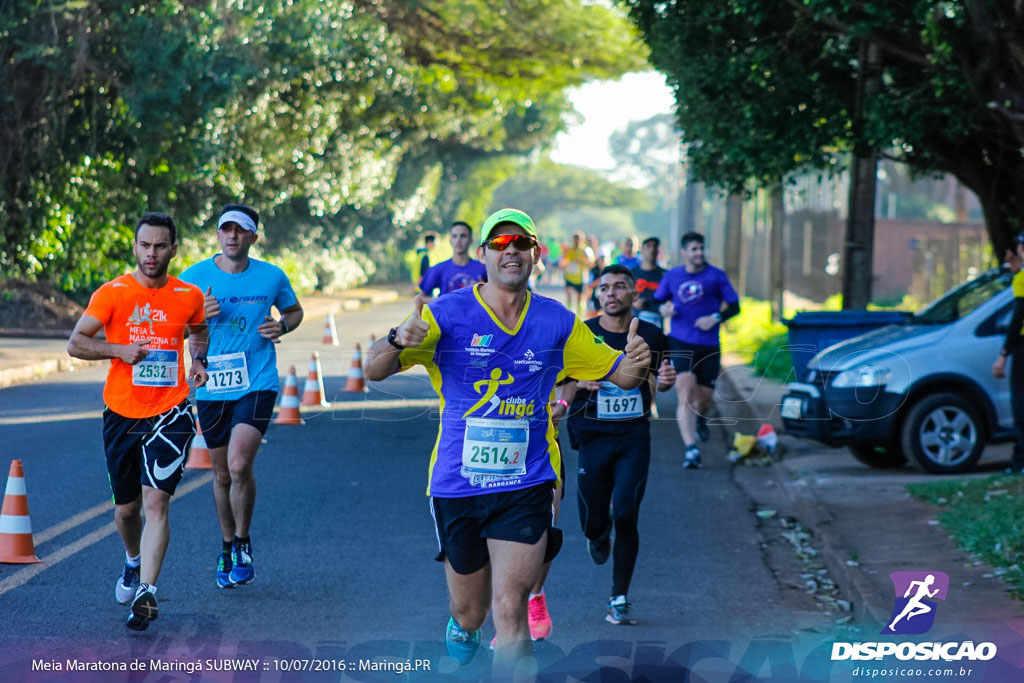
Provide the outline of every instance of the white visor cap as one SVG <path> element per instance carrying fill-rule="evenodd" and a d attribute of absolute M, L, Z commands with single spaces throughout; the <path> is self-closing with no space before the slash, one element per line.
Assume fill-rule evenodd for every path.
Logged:
<path fill-rule="evenodd" d="M 235 210 L 231 210 L 224 213 L 220 216 L 218 224 L 218 230 L 226 223 L 233 222 L 238 224 L 244 229 L 254 233 L 258 233 L 257 225 L 252 218 L 243 212 Z"/>

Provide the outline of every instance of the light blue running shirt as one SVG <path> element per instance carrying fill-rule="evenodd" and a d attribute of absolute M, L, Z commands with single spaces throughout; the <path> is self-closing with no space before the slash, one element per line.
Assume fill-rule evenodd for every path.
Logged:
<path fill-rule="evenodd" d="M 208 319 L 210 339 L 208 352 L 210 383 L 196 391 L 196 400 L 236 400 L 253 391 L 279 391 L 275 344 L 261 336 L 257 329 L 271 313 L 272 305 L 280 311 L 297 304 L 297 299 L 289 279 L 281 269 L 269 263 L 251 258 L 245 272 L 234 274 L 226 273 L 216 266 L 214 257 L 195 264 L 178 276 L 181 280 L 196 285 L 205 294 L 208 287 L 212 287 L 212 295 L 217 297 L 221 310 L 218 316 Z"/>

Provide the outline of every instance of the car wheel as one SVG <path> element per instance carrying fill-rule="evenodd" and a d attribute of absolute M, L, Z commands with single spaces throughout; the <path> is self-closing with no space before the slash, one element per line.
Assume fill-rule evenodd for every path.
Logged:
<path fill-rule="evenodd" d="M 849 450 L 858 461 L 872 468 L 879 469 L 892 469 L 899 468 L 905 465 L 907 461 L 905 454 L 897 447 L 862 445 L 849 445 Z"/>
<path fill-rule="evenodd" d="M 960 396 L 950 393 L 926 395 L 915 404 L 907 414 L 901 429 L 901 444 L 905 453 L 912 454 L 927 472 L 944 474 L 961 473 L 970 470 L 981 456 L 986 438 L 982 421 L 976 409 Z"/>

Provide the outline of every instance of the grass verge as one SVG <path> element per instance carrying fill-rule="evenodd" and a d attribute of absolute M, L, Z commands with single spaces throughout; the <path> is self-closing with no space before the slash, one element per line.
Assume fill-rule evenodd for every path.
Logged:
<path fill-rule="evenodd" d="M 907 485 L 912 496 L 941 508 L 937 519 L 960 546 L 971 554 L 973 559 L 994 567 L 994 574 L 1006 580 L 1010 592 L 1018 599 L 1024 598 L 1024 477 L 1014 475 L 965 480 L 949 480 Z"/>

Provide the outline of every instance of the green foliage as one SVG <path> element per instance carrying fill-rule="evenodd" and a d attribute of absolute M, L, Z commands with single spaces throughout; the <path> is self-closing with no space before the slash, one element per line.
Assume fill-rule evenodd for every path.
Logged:
<path fill-rule="evenodd" d="M 571 108 L 564 90 L 592 78 L 613 78 L 642 66 L 644 53 L 629 23 L 616 11 L 580 0 L 532 0 L 507 6 L 457 0 L 398 1 L 297 0 L 251 3 L 160 0 L 143 4 L 99 0 L 90 3 L 14 0 L 0 5 L 0 267 L 5 275 L 48 278 L 64 288 L 87 288 L 126 267 L 128 228 L 145 209 L 172 213 L 184 238 L 208 233 L 220 204 L 242 200 L 258 208 L 263 218 L 262 246 L 285 263 L 304 261 L 318 271 L 317 286 L 326 288 L 372 270 L 361 258 L 336 258 L 336 252 L 359 252 L 381 258 L 411 243 L 418 231 L 451 222 L 462 209 L 482 214 L 491 190 L 508 176 L 509 166 L 551 144 Z"/>
<path fill-rule="evenodd" d="M 677 200 L 682 175 L 681 156 L 681 135 L 673 114 L 660 114 L 645 120 L 632 121 L 623 128 L 614 132 L 609 139 L 609 149 L 617 167 L 643 183 L 650 193 L 660 199 L 663 206 L 669 206 Z"/>
<path fill-rule="evenodd" d="M 788 333 L 771 336 L 764 340 L 756 351 L 750 364 L 756 376 L 765 377 L 781 383 L 796 381 L 797 377 L 789 350 Z"/>
<path fill-rule="evenodd" d="M 951 172 L 980 197 L 995 251 L 999 254 L 1024 222 L 1024 195 L 1015 189 L 1024 184 L 1024 129 L 1018 124 L 1024 115 L 1024 70 L 1020 69 L 1019 28 L 1024 20 L 1024 7 L 1020 3 L 941 0 L 896 3 L 879 0 L 794 0 L 780 3 L 761 0 L 622 0 L 651 50 L 651 62 L 666 74 L 676 94 L 678 123 L 688 141 L 691 166 L 697 179 L 742 192 L 750 178 L 766 188 L 808 168 L 829 172 L 839 169 L 854 148 L 872 148 L 926 172 Z M 869 43 L 879 51 L 876 84 L 863 98 L 863 122 L 855 121 L 857 86 Z"/>
<path fill-rule="evenodd" d="M 541 227 L 543 234 L 552 236 L 564 243 L 568 242 L 573 232 L 578 230 L 597 237 L 602 244 L 609 241 L 619 243 L 624 238 L 636 233 L 636 227 L 631 211 L 617 208 L 599 208 L 586 207 L 567 211 L 561 211 L 548 219 Z"/>
<path fill-rule="evenodd" d="M 908 485 L 908 489 L 913 496 L 941 508 L 937 519 L 961 547 L 996 570 L 1010 585 L 1011 592 L 1019 599 L 1024 598 L 1024 478 L 1013 476 L 996 476 L 983 479 L 956 479 Z"/>
<path fill-rule="evenodd" d="M 545 161 L 529 167 L 526 171 L 509 179 L 495 190 L 491 205 L 492 211 L 507 205 L 525 210 L 537 223 L 556 213 L 586 207 L 608 207 L 643 210 L 650 207 L 650 198 L 646 193 L 608 180 L 597 171 Z"/>
<path fill-rule="evenodd" d="M 740 303 L 740 313 L 726 322 L 721 328 L 721 346 L 723 353 L 737 354 L 747 362 L 751 361 L 766 342 L 786 333 L 787 329 L 781 322 L 772 319 L 772 307 L 770 302 L 744 297 Z"/>

